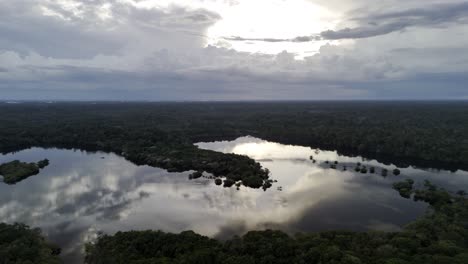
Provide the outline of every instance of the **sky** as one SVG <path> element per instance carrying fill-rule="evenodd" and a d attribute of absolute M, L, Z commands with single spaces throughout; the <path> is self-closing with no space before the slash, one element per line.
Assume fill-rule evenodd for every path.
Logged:
<path fill-rule="evenodd" d="M 468 99 L 468 1 L 454 0 L 190 0 L 0 0 L 0 100 L 80 100 L 219 101 L 242 100 L 351 100 L 355 99 L 400 100 Z"/>

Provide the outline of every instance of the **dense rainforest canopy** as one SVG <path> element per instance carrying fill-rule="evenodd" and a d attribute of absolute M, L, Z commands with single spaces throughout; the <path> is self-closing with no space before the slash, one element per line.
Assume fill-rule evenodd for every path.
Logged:
<path fill-rule="evenodd" d="M 115 152 L 133 162 L 161 167 L 171 171 L 194 171 L 189 178 L 202 177 L 206 171 L 214 175 L 216 185 L 227 187 L 243 185 L 254 188 L 269 188 L 273 182 L 267 170 L 249 157 L 200 149 L 192 144 L 201 141 L 227 140 L 249 135 L 286 144 L 295 144 L 339 151 L 344 154 L 389 160 L 401 167 L 412 164 L 430 167 L 457 169 L 468 167 L 468 103 L 418 102 L 314 102 L 294 103 L 278 102 L 272 103 L 60 103 L 49 104 L 43 103 L 0 104 L 0 152 L 5 153 L 31 147 L 54 147 Z M 86 244 L 86 262 L 90 264 L 105 263 L 348 263 L 420 264 L 433 263 L 468 264 L 468 201 L 463 190 L 453 195 L 426 182 L 423 189 L 414 189 L 414 182 L 410 179 L 392 185 L 404 197 L 431 204 L 429 212 L 407 226 L 400 232 L 364 232 L 334 231 L 306 234 L 289 235 L 280 231 L 256 231 L 225 241 L 214 240 L 188 231 L 176 235 L 157 231 L 132 231 L 100 236 L 95 243 Z M 58 248 L 46 242 L 38 230 L 19 224 L 0 224 L 0 263 L 58 263 Z M 363 173 L 400 174 L 398 170 L 393 171 L 356 164 L 338 164 L 334 162 L 326 165 L 338 169 L 358 169 Z M 34 164 L 38 169 L 48 165 L 45 160 Z M 17 173 L 22 166 L 9 172 Z"/>
<path fill-rule="evenodd" d="M 11 225 L 0 223 L 0 264 L 47 264 L 62 263 L 58 256 L 60 253 L 60 248 L 47 242 L 46 242 L 39 229 L 31 229 L 27 226 L 22 224 L 15 224 Z"/>
<path fill-rule="evenodd" d="M 12 104 L 0 103 L 0 152 L 4 153 L 35 146 L 73 148 L 92 150 L 112 151 L 136 163 L 161 167 L 173 171 L 184 171 L 191 170 L 211 173 L 217 177 L 224 177 L 229 181 L 223 186 L 230 186 L 233 181 L 255 188 L 272 186 L 267 171 L 262 169 L 260 165 L 248 157 L 199 149 L 193 143 L 203 141 L 226 140 L 249 135 L 286 144 L 295 144 L 333 150 L 349 155 L 362 155 L 368 158 L 378 158 L 383 161 L 390 160 L 401 167 L 409 164 L 453 169 L 468 168 L 468 103 L 420 102 L 338 102 L 214 103 L 84 103 L 30 103 Z"/>

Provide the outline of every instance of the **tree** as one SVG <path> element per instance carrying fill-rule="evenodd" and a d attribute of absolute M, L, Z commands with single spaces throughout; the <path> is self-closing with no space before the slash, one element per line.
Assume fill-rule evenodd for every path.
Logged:
<path fill-rule="evenodd" d="M 222 184 L 222 180 L 220 178 L 216 178 L 215 180 L 215 184 L 217 185 L 221 185 Z"/>
<path fill-rule="evenodd" d="M 387 177 L 388 173 L 388 170 L 384 168 L 385 169 L 382 169 L 381 173 L 383 177 Z"/>
<path fill-rule="evenodd" d="M 197 179 L 203 176 L 203 172 L 199 171 L 195 171 L 197 172 L 194 172 L 189 175 L 189 179 Z"/>
<path fill-rule="evenodd" d="M 224 184 L 223 186 L 227 188 L 232 187 L 235 183 L 236 182 L 230 179 L 226 179 L 224 180 Z"/>
<path fill-rule="evenodd" d="M 40 169 L 42 169 L 49 165 L 49 161 L 48 159 L 44 159 L 44 160 L 39 161 L 37 164 Z"/>
<path fill-rule="evenodd" d="M 28 226 L 18 223 L 11 225 L 0 223 L 0 263 L 4 263 L 21 264 L 25 263 L 52 264 L 62 263 L 58 257 L 60 253 L 60 248 L 46 241 L 39 229 L 32 229 Z"/>

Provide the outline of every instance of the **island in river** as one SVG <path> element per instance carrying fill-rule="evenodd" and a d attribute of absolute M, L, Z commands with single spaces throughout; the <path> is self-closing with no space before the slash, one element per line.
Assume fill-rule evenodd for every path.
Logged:
<path fill-rule="evenodd" d="M 11 161 L 6 163 L 0 164 L 0 174 L 3 178 L 4 183 L 12 185 L 17 183 L 31 176 L 39 174 L 40 170 L 44 168 L 49 165 L 49 161 L 47 158 L 36 163 L 32 163 L 22 162 L 18 160 Z"/>

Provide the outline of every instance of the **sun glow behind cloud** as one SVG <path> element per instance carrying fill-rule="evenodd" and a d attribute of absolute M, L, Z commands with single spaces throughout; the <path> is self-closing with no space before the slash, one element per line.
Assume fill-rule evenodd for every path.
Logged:
<path fill-rule="evenodd" d="M 320 47 L 328 43 L 339 44 L 339 41 L 326 41 L 320 40 L 304 42 L 287 42 L 249 41 L 227 40 L 228 37 L 282 39 L 290 39 L 300 36 L 312 36 L 326 30 L 334 29 L 340 19 L 339 15 L 321 6 L 306 0 L 211 0 L 197 0 L 193 1 L 177 0 L 145 0 L 141 1 L 129 0 L 119 0 L 139 8 L 168 10 L 175 7 L 181 7 L 194 10 L 199 9 L 204 9 L 220 14 L 220 20 L 208 29 L 206 33 L 206 45 L 231 48 L 237 51 L 254 53 L 275 54 L 285 51 L 296 54 L 296 58 L 301 58 L 317 53 Z"/>
<path fill-rule="evenodd" d="M 320 6 L 304 0 L 257 0 L 255 1 L 239 1 L 237 5 L 231 6 L 227 6 L 223 9 L 218 11 L 221 15 L 222 19 L 208 30 L 211 45 L 232 47 L 234 50 L 256 53 L 277 54 L 285 50 L 292 53 L 296 53 L 300 57 L 316 53 L 321 46 L 327 43 L 327 41 L 293 42 L 237 41 L 222 39 L 225 37 L 236 37 L 260 39 L 262 38 L 273 39 L 290 39 L 300 36 L 309 36 L 316 35 L 323 31 L 334 28 L 339 18 L 336 14 Z"/>

